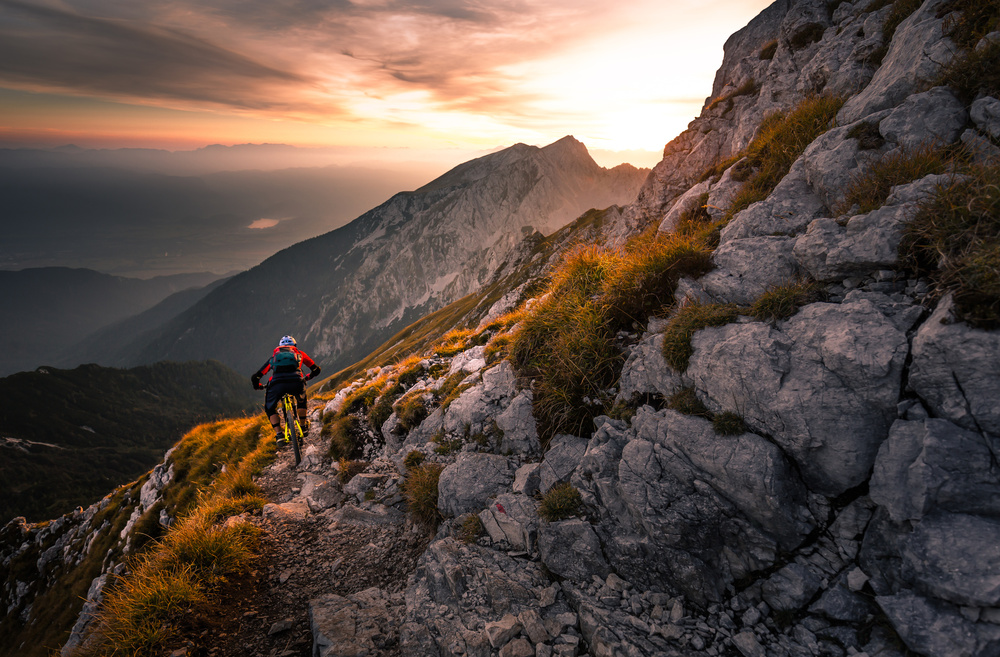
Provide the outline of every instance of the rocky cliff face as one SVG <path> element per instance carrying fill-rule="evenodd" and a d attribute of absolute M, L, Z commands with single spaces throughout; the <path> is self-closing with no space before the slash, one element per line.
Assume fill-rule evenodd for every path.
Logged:
<path fill-rule="evenodd" d="M 232 280 L 168 326 L 143 352 L 140 361 L 188 359 L 199 353 L 250 372 L 261 364 L 278 336 L 292 333 L 318 362 L 334 370 L 355 362 L 396 332 L 422 316 L 485 286 L 532 232 L 551 233 L 589 209 L 631 202 L 648 171 L 624 165 L 608 170 L 595 164 L 582 144 L 569 136 L 542 149 L 520 144 L 460 166 L 415 192 L 400 194 L 341 229 L 291 247 Z"/>
<path fill-rule="evenodd" d="M 899 243 L 928 202 L 973 175 L 949 162 L 892 179 L 875 202 L 847 194 L 855 180 L 917 147 L 964 151 L 963 161 L 996 168 L 998 99 L 957 89 L 950 63 L 977 53 L 997 66 L 997 13 L 987 15 L 983 38 L 960 33 L 978 4 L 948 1 L 777 2 L 727 43 L 725 61 L 702 115 L 670 145 L 634 204 L 605 224 L 605 241 L 621 244 L 650 224 L 668 234 L 717 221 L 711 272 L 677 282 L 674 306 L 611 337 L 624 352 L 618 384 L 604 392 L 617 402 L 578 435 L 559 433 L 547 439 L 536 415 L 539 386 L 504 357 L 504 348 L 547 299 L 531 299 L 521 314 L 497 318 L 449 339 L 419 361 L 370 370 L 312 412 L 335 435 L 347 425 L 367 468 L 339 484 L 341 465 L 315 451 L 304 463 L 301 487 L 289 488 L 261 518 L 294 535 L 309 524 L 318 539 L 340 540 L 349 527 L 387 527 L 367 549 L 390 555 L 408 551 L 405 494 L 420 476 L 439 472 L 433 517 L 441 522 L 406 579 L 367 581 L 365 590 L 309 591 L 308 628 L 314 656 L 361 654 L 524 656 L 686 655 L 801 656 L 996 655 L 1000 650 L 1000 500 L 999 331 L 967 324 L 960 294 L 901 265 Z M 769 164 L 764 139 L 804 118 L 798 111 L 824 93 L 822 121 L 769 184 L 746 189 Z M 708 307 L 727 311 L 726 320 L 691 327 L 689 356 L 683 364 L 663 351 L 686 313 Z M 810 282 L 792 310 L 769 315 L 753 307 L 784 283 Z M 289 477 L 284 460 L 263 477 Z"/>

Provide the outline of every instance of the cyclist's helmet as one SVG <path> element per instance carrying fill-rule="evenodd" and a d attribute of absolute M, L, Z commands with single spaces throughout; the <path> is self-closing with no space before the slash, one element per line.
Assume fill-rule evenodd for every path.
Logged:
<path fill-rule="evenodd" d="M 296 341 L 292 336 L 286 335 L 280 339 L 278 347 L 287 346 L 296 346 Z"/>

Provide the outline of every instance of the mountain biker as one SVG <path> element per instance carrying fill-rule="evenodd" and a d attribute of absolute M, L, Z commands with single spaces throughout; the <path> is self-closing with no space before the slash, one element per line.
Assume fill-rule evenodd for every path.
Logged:
<path fill-rule="evenodd" d="M 285 334 L 280 340 L 271 357 L 251 378 L 255 390 L 265 388 L 260 382 L 265 373 L 271 371 L 265 398 L 265 411 L 275 432 L 275 438 L 279 446 L 288 443 L 281 430 L 277 407 L 279 402 L 285 394 L 292 394 L 297 401 L 298 415 L 303 434 L 307 434 L 309 430 L 304 382 L 309 380 L 320 374 L 321 369 L 309 356 L 297 348 L 295 339 Z M 311 371 L 303 377 L 302 366 L 307 366 Z"/>

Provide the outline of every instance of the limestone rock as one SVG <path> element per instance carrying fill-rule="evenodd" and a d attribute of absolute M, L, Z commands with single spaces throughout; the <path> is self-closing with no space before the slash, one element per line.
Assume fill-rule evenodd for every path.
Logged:
<path fill-rule="evenodd" d="M 908 648 L 920 654 L 931 655 L 948 655 L 952 657 L 971 657 L 997 653 L 1000 648 L 1000 626 L 984 623 L 974 623 L 963 617 L 956 607 L 907 592 L 902 592 L 896 595 L 876 597 L 876 601 L 888 617 L 893 627 L 906 644 Z"/>
<path fill-rule="evenodd" d="M 532 412 L 532 394 L 530 390 L 524 390 L 517 395 L 506 409 L 496 417 L 497 425 L 503 433 L 500 449 L 502 453 L 510 452 L 524 454 L 535 453 L 540 449 L 536 422 Z"/>
<path fill-rule="evenodd" d="M 539 491 L 543 494 L 557 484 L 569 480 L 570 476 L 577 467 L 587 448 L 587 440 L 566 434 L 559 434 L 552 438 L 549 449 L 546 453 L 539 470 Z"/>
<path fill-rule="evenodd" d="M 904 148 L 914 148 L 924 145 L 947 145 L 957 141 L 969 118 L 964 105 L 947 87 L 936 87 L 925 92 L 911 95 L 878 124 L 880 133 L 889 140 L 898 144 Z"/>
<path fill-rule="evenodd" d="M 1000 99 L 988 96 L 975 100 L 970 109 L 971 118 L 978 128 L 990 136 L 994 139 L 1000 139 Z"/>
<path fill-rule="evenodd" d="M 837 305 L 821 303 L 807 305 L 778 329 L 756 322 L 704 329 L 692 338 L 694 352 L 686 374 L 698 389 L 705 391 L 707 405 L 715 411 L 738 407 L 749 426 L 766 432 L 797 462 L 810 489 L 826 494 L 838 494 L 866 480 L 879 447 L 895 417 L 903 366 L 907 353 L 907 338 L 868 300 Z"/>
<path fill-rule="evenodd" d="M 391 605 L 379 589 L 373 588 L 346 597 L 330 593 L 309 601 L 308 609 L 313 645 L 312 654 L 318 657 L 356 657 L 360 655 L 376 654 L 385 648 L 384 636 L 394 634 L 402 615 L 402 606 Z"/>
<path fill-rule="evenodd" d="M 471 512 L 477 513 L 486 506 L 489 499 L 509 489 L 513 479 L 513 469 L 506 457 L 492 454 L 464 452 L 459 454 L 455 462 L 444 469 L 440 476 L 438 487 L 438 509 L 446 516 L 455 516 Z"/>
<path fill-rule="evenodd" d="M 748 305 L 771 287 L 795 279 L 800 270 L 792 251 L 796 243 L 793 238 L 781 236 L 765 236 L 730 240 L 721 245 L 712 256 L 717 268 L 704 276 L 699 281 L 706 292 L 718 301 Z"/>
<path fill-rule="evenodd" d="M 600 541 L 588 522 L 577 519 L 570 519 L 561 521 L 543 524 L 539 533 L 539 550 L 542 561 L 550 571 L 562 577 L 576 581 L 588 581 L 592 575 L 606 577 L 610 570 L 609 566 L 602 553 Z"/>
<path fill-rule="evenodd" d="M 821 584 L 821 578 L 802 564 L 796 563 L 791 563 L 779 570 L 764 582 L 762 589 L 762 597 L 772 609 L 784 611 L 791 611 L 803 608 L 813 597 L 820 588 Z"/>
<path fill-rule="evenodd" d="M 837 121 L 842 125 L 850 123 L 879 110 L 894 107 L 915 91 L 919 85 L 934 78 L 943 67 L 948 65 L 955 55 L 956 47 L 944 34 L 944 18 L 939 18 L 937 13 L 948 0 L 928 0 L 898 26 L 881 65 L 866 88 L 846 102 L 838 114 Z"/>
<path fill-rule="evenodd" d="M 659 231 L 666 233 L 673 232 L 676 228 L 683 214 L 692 210 L 694 206 L 698 205 L 702 195 L 708 193 L 710 185 L 710 181 L 706 180 L 695 185 L 677 199 L 665 216 L 659 226 Z"/>
<path fill-rule="evenodd" d="M 955 322 L 951 314 L 952 302 L 950 296 L 944 298 L 933 313 L 920 328 L 913 340 L 913 362 L 909 377 L 909 385 L 927 404 L 935 416 L 944 417 L 966 429 L 986 431 L 1000 436 L 1000 379 L 995 375 L 1000 369 L 1000 331 L 988 331 L 970 328 L 967 324 Z"/>
<path fill-rule="evenodd" d="M 480 512 L 479 517 L 485 530 L 493 541 L 508 543 L 511 549 L 534 552 L 539 521 L 537 511 L 538 503 L 533 498 L 518 494 L 504 493 L 491 502 L 487 508 Z"/>
<path fill-rule="evenodd" d="M 738 213 L 722 231 L 720 242 L 724 244 L 732 239 L 765 236 L 779 234 L 794 235 L 806 228 L 813 219 L 823 216 L 828 211 L 822 198 L 815 193 L 808 179 L 803 158 L 799 158 L 793 165 L 788 173 L 766 199 L 753 204 Z"/>
<path fill-rule="evenodd" d="M 893 424 L 888 438 L 880 447 L 870 484 L 871 499 L 887 510 L 894 522 L 919 521 L 925 514 L 937 510 L 959 513 L 970 513 L 1000 518 L 1000 469 L 993 454 L 1000 453 L 1000 441 L 959 427 L 943 419 L 928 419 L 912 422 L 898 420 Z"/>

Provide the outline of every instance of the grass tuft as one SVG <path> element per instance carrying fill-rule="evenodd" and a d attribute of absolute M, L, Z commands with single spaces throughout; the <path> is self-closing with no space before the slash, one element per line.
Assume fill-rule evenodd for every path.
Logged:
<path fill-rule="evenodd" d="M 812 96 L 805 99 L 795 108 L 787 113 L 780 112 L 767 116 L 761 123 L 756 135 L 745 151 L 746 164 L 752 171 L 735 197 L 727 214 L 727 219 L 754 203 L 765 199 L 787 173 L 793 163 L 811 142 L 828 129 L 843 103 L 842 99 L 829 96 Z"/>
<path fill-rule="evenodd" d="M 484 530 L 483 524 L 477 515 L 471 514 L 463 521 L 458 532 L 458 539 L 467 544 L 475 543 L 479 537 L 483 534 Z"/>
<path fill-rule="evenodd" d="M 677 281 L 684 276 L 696 277 L 711 269 L 710 251 L 702 235 L 658 234 L 655 227 L 630 241 L 623 249 L 611 250 L 591 247 L 570 252 L 554 275 L 549 295 L 522 320 L 510 343 L 510 359 L 521 375 L 534 378 L 534 408 L 543 442 L 558 432 L 588 435 L 593 418 L 605 412 L 611 401 L 607 392 L 617 379 L 624 357 L 615 341 L 616 333 L 673 304 Z"/>
<path fill-rule="evenodd" d="M 581 496 L 578 490 L 568 482 L 564 482 L 553 487 L 546 493 L 542 497 L 538 512 L 539 516 L 550 522 L 566 519 L 581 514 L 583 510 L 583 504 Z"/>
<path fill-rule="evenodd" d="M 274 456 L 270 436 L 259 438 L 262 421 L 222 422 L 196 428 L 183 439 L 172 455 L 175 465 L 185 464 L 185 477 L 192 475 L 191 466 L 197 463 L 205 445 L 199 444 L 209 436 L 216 445 L 234 450 L 229 457 L 216 462 L 216 466 L 225 463 L 227 467 L 224 473 L 207 482 L 188 513 L 180 517 L 159 540 L 149 543 L 142 554 L 131 559 L 126 575 L 113 579 L 105 590 L 104 603 L 87 639 L 88 654 L 111 655 L 158 655 L 163 653 L 186 613 L 211 603 L 217 587 L 229 578 L 246 575 L 258 560 L 260 529 L 248 523 L 222 523 L 228 517 L 261 508 L 265 501 L 251 477 Z M 250 451 L 240 447 L 245 436 L 251 433 L 258 439 Z"/>
<path fill-rule="evenodd" d="M 672 395 L 667 401 L 667 407 L 683 414 L 711 419 L 711 413 L 700 400 L 697 396 L 694 387 L 687 387 L 679 390 Z"/>
<path fill-rule="evenodd" d="M 747 428 L 741 416 L 735 412 L 725 411 L 714 416 L 712 420 L 713 429 L 718 434 L 724 436 L 737 436 L 747 432 Z"/>
<path fill-rule="evenodd" d="M 868 213 L 883 206 L 894 186 L 912 182 L 930 174 L 940 174 L 946 171 L 949 157 L 947 149 L 933 146 L 923 146 L 914 148 L 898 148 L 890 152 L 853 178 L 846 192 L 844 201 L 836 211 L 839 215 L 858 205 L 860 213 Z"/>
<path fill-rule="evenodd" d="M 357 475 L 364 471 L 371 463 L 361 460 L 349 460 L 345 458 L 340 458 L 338 462 L 339 467 L 338 478 L 341 484 L 346 484 Z"/>
<path fill-rule="evenodd" d="M 775 286 L 764 293 L 752 304 L 749 310 L 749 315 L 761 321 L 775 321 L 787 319 L 795 314 L 800 307 L 824 299 L 823 287 L 815 282 L 803 280 L 791 282 Z"/>
<path fill-rule="evenodd" d="M 404 465 L 408 470 L 420 466 L 425 460 L 425 455 L 421 452 L 417 450 L 411 450 L 406 456 L 403 461 Z"/>
<path fill-rule="evenodd" d="M 671 367 L 680 374 L 686 370 L 693 351 L 691 340 L 695 332 L 708 327 L 725 325 L 736 320 L 739 314 L 739 307 L 734 304 L 690 304 L 680 309 L 670 321 L 664 333 L 662 351 L 664 358 Z"/>
<path fill-rule="evenodd" d="M 918 274 L 930 276 L 936 286 L 938 295 L 950 292 L 954 295 L 956 316 L 974 327 L 993 329 L 1000 327 L 1000 165 L 993 163 L 968 168 L 965 176 L 938 187 L 933 197 L 921 203 L 917 215 L 906 228 L 899 252 L 907 265 Z"/>
<path fill-rule="evenodd" d="M 364 430 L 361 419 L 354 415 L 339 416 L 334 414 L 328 414 L 324 419 L 324 424 L 320 435 L 330 440 L 328 455 L 336 459 L 347 459 L 359 457 L 364 435 Z"/>
<path fill-rule="evenodd" d="M 438 483 L 443 466 L 437 463 L 426 463 L 410 469 L 404 481 L 403 489 L 411 515 L 417 522 L 429 526 L 436 527 L 441 517 L 437 504 L 438 496 Z"/>
<path fill-rule="evenodd" d="M 400 428 L 407 432 L 415 428 L 427 417 L 428 413 L 427 408 L 423 402 L 421 394 L 411 394 L 406 396 L 394 406 L 394 411 L 396 412 Z"/>
<path fill-rule="evenodd" d="M 733 107 L 733 99 L 740 96 L 749 95 L 756 95 L 759 91 L 759 87 L 753 78 L 749 78 L 737 88 L 714 99 L 708 103 L 706 110 L 711 110 L 725 102 L 726 107 L 723 113 L 729 112 Z"/>

